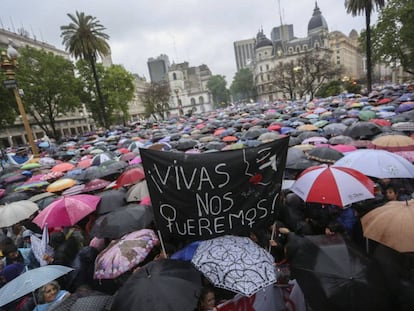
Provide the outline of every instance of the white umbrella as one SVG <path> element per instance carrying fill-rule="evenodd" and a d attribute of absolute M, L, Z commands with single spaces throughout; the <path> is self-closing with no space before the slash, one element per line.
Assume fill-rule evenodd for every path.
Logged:
<path fill-rule="evenodd" d="M 276 272 L 274 264 L 274 258 L 264 249 L 259 246 L 248 237 L 242 237 L 226 235 L 224 236 L 205 241 L 201 241 L 191 261 L 196 268 L 217 287 L 223 288 L 247 296 L 251 296 L 259 290 L 276 282 Z"/>
<path fill-rule="evenodd" d="M 33 214 L 39 209 L 37 204 L 29 200 L 22 200 L 3 205 L 0 205 L 0 228 L 8 227 L 28 218 Z"/>
<path fill-rule="evenodd" d="M 48 265 L 42 267 L 33 269 L 25 272 L 20 275 L 16 278 L 9 282 L 4 286 L 0 290 L 0 307 L 5 305 L 31 292 L 69 272 L 74 269 L 64 266 L 58 265 Z"/>
<path fill-rule="evenodd" d="M 368 176 L 379 178 L 414 178 L 414 165 L 404 158 L 394 153 L 385 150 L 371 149 L 364 149 L 362 150 L 357 150 L 347 154 L 342 158 L 335 162 L 333 166 L 338 166 L 352 168 L 357 170 Z"/>

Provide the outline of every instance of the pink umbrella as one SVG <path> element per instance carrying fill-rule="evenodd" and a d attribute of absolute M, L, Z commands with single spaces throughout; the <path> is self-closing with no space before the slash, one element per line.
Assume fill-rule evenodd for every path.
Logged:
<path fill-rule="evenodd" d="M 331 204 L 343 207 L 350 204 L 364 200 L 374 198 L 374 182 L 368 177 L 356 170 L 345 167 L 321 165 L 311 167 L 303 171 L 290 189 L 306 202 L 312 202 L 324 204 Z"/>
<path fill-rule="evenodd" d="M 73 225 L 86 216 L 96 210 L 96 208 L 101 198 L 99 196 L 91 195 L 74 195 L 61 198 L 54 201 L 38 214 L 33 220 L 33 222 L 42 228 L 47 224 L 50 228 L 57 227 L 71 226 Z"/>
<path fill-rule="evenodd" d="M 98 256 L 95 261 L 95 266 L 94 279 L 113 279 L 128 271 L 133 268 L 144 260 L 152 249 L 158 242 L 158 238 L 152 229 L 143 229 L 142 230 L 136 231 L 123 236 L 121 239 L 112 241 L 107 248 L 104 249 Z"/>
<path fill-rule="evenodd" d="M 338 151 L 342 153 L 349 152 L 351 152 L 356 150 L 358 149 L 354 146 L 350 145 L 339 144 L 337 145 L 333 145 L 329 147 Z"/>
<path fill-rule="evenodd" d="M 130 161 L 129 162 L 130 165 L 138 164 L 142 163 L 141 157 L 139 156 L 136 157 Z"/>

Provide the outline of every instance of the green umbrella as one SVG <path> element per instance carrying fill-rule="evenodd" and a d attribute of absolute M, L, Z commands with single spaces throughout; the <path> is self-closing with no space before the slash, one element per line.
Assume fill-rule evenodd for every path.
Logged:
<path fill-rule="evenodd" d="M 41 167 L 41 164 L 37 163 L 33 162 L 35 163 L 29 163 L 25 164 L 20 168 L 24 170 L 29 170 Z"/>
<path fill-rule="evenodd" d="M 361 110 L 358 115 L 359 119 L 363 121 L 367 121 L 376 117 L 376 113 L 374 111 L 370 110 Z"/>
<path fill-rule="evenodd" d="M 325 120 L 321 120 L 319 121 L 318 121 L 314 123 L 313 124 L 313 125 L 319 127 L 317 128 L 321 128 L 328 124 L 329 122 Z"/>

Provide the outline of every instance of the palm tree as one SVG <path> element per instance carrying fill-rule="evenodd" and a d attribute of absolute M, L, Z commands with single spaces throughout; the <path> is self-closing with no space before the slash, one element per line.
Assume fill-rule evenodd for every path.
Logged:
<path fill-rule="evenodd" d="M 370 30 L 371 15 L 374 9 L 379 9 L 385 6 L 385 0 L 345 0 L 345 7 L 348 14 L 352 14 L 352 16 L 360 15 L 365 14 L 366 28 L 366 45 L 367 79 L 367 85 L 368 93 L 370 93 L 372 89 L 372 75 L 371 52 L 371 28 Z"/>
<path fill-rule="evenodd" d="M 110 50 L 109 44 L 107 42 L 110 36 L 103 32 L 105 29 L 96 18 L 81 12 L 76 11 L 76 16 L 71 14 L 67 14 L 71 21 L 70 25 L 61 26 L 61 35 L 66 50 L 77 59 L 80 58 L 88 61 L 92 69 L 96 87 L 97 94 L 99 99 L 100 121 L 107 129 L 109 126 L 108 117 L 106 112 L 104 99 L 101 90 L 98 76 L 96 68 L 96 63 L 98 55 L 102 57 L 108 54 Z"/>

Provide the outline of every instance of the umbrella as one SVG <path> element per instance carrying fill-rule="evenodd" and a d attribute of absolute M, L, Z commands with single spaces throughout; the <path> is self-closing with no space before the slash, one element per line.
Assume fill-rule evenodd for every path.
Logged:
<path fill-rule="evenodd" d="M 87 158 L 87 159 L 82 160 L 77 163 L 76 167 L 79 168 L 84 169 L 90 167 L 92 164 L 92 159 Z"/>
<path fill-rule="evenodd" d="M 32 162 L 34 163 L 28 163 L 24 164 L 21 168 L 23 170 L 30 170 L 41 167 L 42 165 L 38 163 Z"/>
<path fill-rule="evenodd" d="M 412 121 L 410 122 L 400 122 L 392 124 L 391 128 L 394 130 L 399 131 L 403 131 L 414 132 L 414 122 Z"/>
<path fill-rule="evenodd" d="M 8 227 L 13 225 L 23 220 L 27 219 L 37 211 L 38 211 L 38 205 L 30 200 L 23 200 L 21 201 L 13 202 L 8 204 L 0 205 L 0 228 Z"/>
<path fill-rule="evenodd" d="M 54 166 L 51 168 L 51 172 L 65 172 L 73 169 L 76 166 L 73 164 L 68 162 L 65 162 L 58 164 Z"/>
<path fill-rule="evenodd" d="M 0 204 L 12 203 L 13 202 L 24 200 L 26 200 L 30 198 L 30 194 L 27 192 L 14 192 L 3 196 L 0 200 Z"/>
<path fill-rule="evenodd" d="M 124 206 L 126 202 L 125 199 L 125 195 L 126 191 L 125 190 L 121 188 L 122 189 L 113 189 L 105 191 L 96 194 L 101 198 L 101 199 L 97 207 L 96 212 L 99 215 L 105 214 L 115 210 L 122 206 Z"/>
<path fill-rule="evenodd" d="M 399 252 L 414 252 L 414 241 L 412 238 L 414 235 L 414 215 L 413 211 L 414 205 L 414 199 L 407 201 L 391 201 L 370 211 L 361 218 L 364 236 L 389 247 Z"/>
<path fill-rule="evenodd" d="M 20 275 L 16 278 L 9 282 L 4 286 L 0 290 L 0 306 L 3 306 L 25 295 L 34 291 L 38 288 L 64 275 L 73 270 L 72 268 L 64 266 L 58 265 L 47 265 L 42 267 L 29 270 Z"/>
<path fill-rule="evenodd" d="M 262 288 L 266 287 L 276 282 L 276 273 L 274 263 L 274 259 L 271 254 L 247 237 L 242 237 L 226 235 L 209 240 L 201 241 L 191 261 L 196 268 L 203 273 L 204 276 L 209 279 L 212 284 L 217 287 L 226 289 L 249 297 Z"/>
<path fill-rule="evenodd" d="M 40 180 L 45 181 L 47 181 L 57 179 L 63 176 L 65 174 L 62 172 L 50 172 L 46 174 L 45 174 L 40 177 Z"/>
<path fill-rule="evenodd" d="M 14 191 L 27 191 L 36 190 L 44 188 L 49 185 L 49 183 L 45 181 L 35 181 L 31 182 L 26 182 L 15 188 Z"/>
<path fill-rule="evenodd" d="M 85 184 L 78 184 L 80 185 L 75 185 L 70 188 L 69 188 L 65 190 L 61 193 L 62 196 L 66 196 L 80 194 L 84 192 Z"/>
<path fill-rule="evenodd" d="M 341 311 L 358 310 L 377 311 L 388 310 L 384 283 L 380 275 L 371 262 L 352 245 L 344 240 L 341 235 L 328 236 L 322 235 L 301 237 L 294 234 L 289 234 L 287 246 L 287 255 L 289 260 L 292 278 L 297 280 L 312 310 L 324 311 L 333 310 Z"/>
<path fill-rule="evenodd" d="M 99 217 L 95 222 L 91 230 L 91 235 L 100 238 L 106 238 L 117 239 L 128 233 L 145 228 L 153 221 L 153 213 L 151 208 L 147 206 L 135 204 L 129 204 Z"/>
<path fill-rule="evenodd" d="M 340 136 L 335 136 L 330 138 L 328 142 L 333 145 L 338 144 L 352 144 L 354 141 L 351 137 L 347 136 L 339 135 Z"/>
<path fill-rule="evenodd" d="M 127 186 L 128 185 L 135 184 L 145 178 L 145 173 L 143 168 L 138 167 L 134 167 L 134 168 L 129 169 L 124 172 L 118 177 L 116 181 L 117 187 Z"/>
<path fill-rule="evenodd" d="M 47 167 L 51 167 L 56 165 L 56 161 L 52 158 L 48 157 L 44 157 L 40 158 L 38 163 L 43 166 Z"/>
<path fill-rule="evenodd" d="M 101 165 L 103 163 L 107 161 L 113 160 L 115 159 L 114 155 L 108 152 L 104 152 L 94 156 L 92 160 L 92 165 L 95 166 Z"/>
<path fill-rule="evenodd" d="M 318 165 L 319 163 L 318 162 L 307 159 L 305 154 L 301 149 L 297 148 L 289 148 L 288 150 L 286 164 L 286 168 L 288 169 L 303 170 L 312 166 Z"/>
<path fill-rule="evenodd" d="M 125 198 L 127 202 L 136 202 L 140 201 L 144 198 L 149 196 L 149 191 L 147 185 L 147 181 L 143 180 L 138 183 L 137 184 L 132 186 L 127 192 L 125 196 Z"/>
<path fill-rule="evenodd" d="M 57 227 L 72 226 L 84 217 L 96 210 L 96 208 L 100 200 L 100 197 L 92 195 L 74 195 L 57 199 L 50 204 L 36 216 L 32 221 L 42 228 L 47 224 L 52 228 Z"/>
<path fill-rule="evenodd" d="M 130 270 L 143 261 L 155 245 L 159 243 L 158 238 L 154 231 L 149 229 L 144 229 L 127 234 L 118 240 L 113 240 L 97 257 L 95 261 L 95 266 L 94 279 L 113 279 Z"/>
<path fill-rule="evenodd" d="M 333 136 L 342 135 L 343 133 L 347 128 L 347 126 L 345 124 L 341 123 L 333 123 L 326 125 L 323 129 L 323 134 Z"/>
<path fill-rule="evenodd" d="M 139 155 L 139 153 L 135 152 L 127 152 L 129 153 L 122 154 L 122 157 L 121 155 L 120 160 L 128 162 L 129 161 L 133 159 Z"/>
<path fill-rule="evenodd" d="M 76 180 L 68 178 L 64 178 L 59 180 L 58 180 L 50 184 L 49 185 L 46 189 L 46 191 L 51 192 L 57 192 L 62 191 L 75 185 L 76 184 Z"/>
<path fill-rule="evenodd" d="M 308 159 L 315 160 L 322 163 L 331 163 L 331 164 L 343 157 L 344 155 L 340 152 L 332 148 L 328 147 L 317 147 L 307 152 L 307 155 Z"/>
<path fill-rule="evenodd" d="M 335 162 L 334 166 L 348 167 L 359 171 L 368 176 L 379 178 L 414 178 L 414 166 L 406 159 L 394 153 L 383 150 L 364 149 L 354 151 L 346 155 L 342 158 Z"/>
<path fill-rule="evenodd" d="M 414 139 L 408 136 L 404 135 L 386 135 L 378 137 L 371 141 L 372 144 L 371 148 L 376 149 L 381 149 L 391 151 L 413 151 L 414 149 Z"/>
<path fill-rule="evenodd" d="M 349 126 L 343 133 L 343 135 L 348 136 L 349 136 L 355 139 L 363 137 L 371 137 L 376 135 L 382 132 L 381 127 L 380 127 L 374 123 L 366 121 L 359 121 L 361 122 L 356 122 Z"/>
<path fill-rule="evenodd" d="M 374 184 L 372 180 L 360 172 L 350 168 L 334 166 L 321 165 L 319 166 L 311 167 L 303 171 L 290 189 L 306 202 L 312 202 L 324 204 L 331 204 L 343 207 L 350 204 L 364 200 L 374 198 Z"/>
<path fill-rule="evenodd" d="M 87 183 L 83 189 L 82 188 L 82 192 L 87 193 L 85 192 L 90 192 L 104 189 L 105 188 L 110 184 L 110 181 L 108 181 L 101 179 L 94 179 Z"/>
<path fill-rule="evenodd" d="M 151 262 L 141 268 L 138 272 L 134 273 L 120 289 L 113 302 L 112 310 L 133 311 L 139 306 L 141 310 L 152 311 L 191 311 L 196 309 L 198 298 L 202 287 L 201 278 L 201 274 L 188 262 L 168 259 L 164 259 Z"/>
<path fill-rule="evenodd" d="M 300 143 L 303 144 L 316 144 L 327 143 L 328 141 L 328 139 L 324 137 L 318 136 L 314 136 L 305 139 Z"/>

